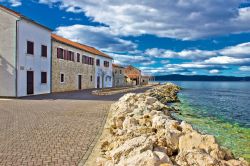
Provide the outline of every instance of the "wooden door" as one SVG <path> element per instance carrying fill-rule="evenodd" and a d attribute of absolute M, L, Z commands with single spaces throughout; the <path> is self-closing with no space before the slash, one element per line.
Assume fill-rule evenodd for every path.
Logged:
<path fill-rule="evenodd" d="M 35 94 L 34 93 L 34 72 L 32 71 L 27 71 L 27 95 Z"/>

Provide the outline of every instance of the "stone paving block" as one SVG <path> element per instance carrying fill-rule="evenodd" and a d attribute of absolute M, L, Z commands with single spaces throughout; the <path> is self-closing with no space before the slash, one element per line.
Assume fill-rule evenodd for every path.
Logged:
<path fill-rule="evenodd" d="M 0 166 L 11 165 L 61 165 L 77 165 L 86 152 L 92 141 L 96 136 L 107 111 L 108 106 L 113 102 L 111 101 L 104 102 L 98 101 L 76 100 L 34 100 L 31 98 L 28 99 L 0 100 Z"/>

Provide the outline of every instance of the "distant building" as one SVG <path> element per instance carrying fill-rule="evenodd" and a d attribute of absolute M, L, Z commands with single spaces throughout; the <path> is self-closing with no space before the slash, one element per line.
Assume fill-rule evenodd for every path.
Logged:
<path fill-rule="evenodd" d="M 141 70 L 138 69 L 130 65 L 126 67 L 125 70 L 126 81 L 128 85 L 140 85 L 141 83 Z"/>
<path fill-rule="evenodd" d="M 142 76 L 141 79 L 141 85 L 147 85 L 149 82 L 150 76 Z"/>
<path fill-rule="evenodd" d="M 112 64 L 113 70 L 113 87 L 117 87 L 126 86 L 125 72 L 125 68 L 122 66 L 116 64 Z"/>
<path fill-rule="evenodd" d="M 153 76 L 142 76 L 141 80 L 141 84 L 144 85 L 146 85 L 150 83 L 150 82 L 154 82 L 155 81 L 155 77 Z"/>
<path fill-rule="evenodd" d="M 46 27 L 27 18 L 18 13 L 0 5 L 0 96 L 11 97 L 18 97 L 36 94 L 50 93 L 51 89 L 50 79 L 51 67 L 51 30 Z"/>

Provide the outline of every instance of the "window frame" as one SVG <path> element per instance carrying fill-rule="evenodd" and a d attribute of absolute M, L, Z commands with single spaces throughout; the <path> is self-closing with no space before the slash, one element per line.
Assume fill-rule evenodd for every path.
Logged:
<path fill-rule="evenodd" d="M 57 58 L 63 60 L 64 58 L 64 52 L 65 50 L 61 47 L 57 47 Z M 61 53 L 61 55 L 59 55 L 59 50 L 63 51 Z"/>
<path fill-rule="evenodd" d="M 60 82 L 61 84 L 65 83 L 65 74 L 64 73 L 60 73 Z M 62 74 L 63 76 L 63 82 L 62 79 Z"/>
<path fill-rule="evenodd" d="M 96 66 L 100 66 L 100 59 L 96 59 Z"/>
<path fill-rule="evenodd" d="M 43 71 L 41 73 L 41 84 L 47 84 L 48 82 L 47 76 L 47 72 Z M 44 75 L 42 74 L 45 74 L 45 77 L 43 77 Z M 45 78 L 45 82 L 44 80 Z"/>
<path fill-rule="evenodd" d="M 80 53 L 78 53 L 76 54 L 77 58 L 76 56 L 77 62 L 81 62 L 81 57 Z"/>
<path fill-rule="evenodd" d="M 34 55 L 35 49 L 34 51 L 35 47 L 34 49 L 35 45 L 33 41 L 27 40 L 26 45 L 26 54 L 29 55 Z M 30 51 L 29 48 L 29 43 L 32 44 L 32 53 L 28 52 Z"/>
<path fill-rule="evenodd" d="M 108 63 L 110 62 L 105 60 L 103 64 L 105 65 L 103 66 L 108 68 L 110 64 Z"/>
<path fill-rule="evenodd" d="M 42 44 L 41 47 L 41 57 L 47 58 L 48 56 L 48 49 L 47 45 Z M 43 52 L 44 54 L 43 49 L 45 46 L 46 48 L 46 54 L 44 56 Z"/>

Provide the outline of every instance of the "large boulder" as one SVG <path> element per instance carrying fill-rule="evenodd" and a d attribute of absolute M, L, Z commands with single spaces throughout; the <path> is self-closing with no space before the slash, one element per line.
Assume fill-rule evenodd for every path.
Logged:
<path fill-rule="evenodd" d="M 150 150 L 148 150 L 141 153 L 130 157 L 126 159 L 121 160 L 117 165 L 118 166 L 158 166 L 162 164 L 169 164 L 167 165 L 172 166 L 173 165 L 171 161 L 167 155 L 161 152 L 154 152 Z"/>
<path fill-rule="evenodd" d="M 177 164 L 181 165 L 182 166 L 219 166 L 221 165 L 219 161 L 214 158 L 204 151 L 202 150 L 191 150 L 182 152 L 180 154 L 179 153 L 176 159 Z"/>
<path fill-rule="evenodd" d="M 215 136 L 207 135 L 203 135 L 197 132 L 198 131 L 194 131 L 190 133 L 188 133 L 180 137 L 179 142 L 179 148 L 180 152 L 183 152 L 192 150 L 196 149 L 199 150 L 203 150 L 208 154 L 209 154 L 216 159 L 224 159 L 225 155 L 225 152 L 221 150 L 214 137 Z"/>

